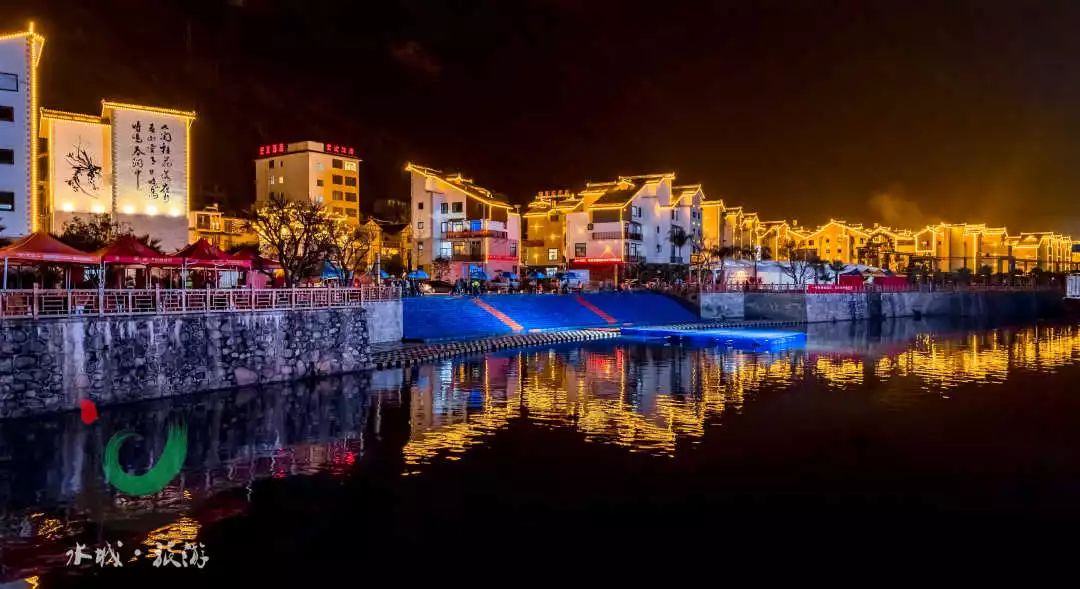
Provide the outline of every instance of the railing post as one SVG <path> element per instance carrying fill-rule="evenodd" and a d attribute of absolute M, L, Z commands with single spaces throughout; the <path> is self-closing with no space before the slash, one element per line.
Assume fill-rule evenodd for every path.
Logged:
<path fill-rule="evenodd" d="M 205 311 L 211 311 L 211 296 L 209 287 L 206 287 L 205 292 Z"/>
<path fill-rule="evenodd" d="M 31 310 L 32 316 L 36 319 L 38 316 L 38 288 L 36 283 L 33 288 L 32 297 Z"/>
<path fill-rule="evenodd" d="M 160 285 L 155 285 L 155 312 L 159 314 L 163 313 Z"/>

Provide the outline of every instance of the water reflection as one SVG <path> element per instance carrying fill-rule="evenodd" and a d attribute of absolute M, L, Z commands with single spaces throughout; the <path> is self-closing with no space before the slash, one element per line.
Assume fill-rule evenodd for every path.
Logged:
<path fill-rule="evenodd" d="M 753 409 L 755 396 L 773 393 L 800 394 L 805 390 L 854 391 L 888 407 L 946 395 L 961 385 L 993 386 L 1032 373 L 1051 374 L 1080 360 L 1080 326 L 1069 324 L 979 328 L 928 325 L 924 322 L 902 321 L 880 324 L 823 324 L 808 327 L 807 348 L 765 353 L 612 341 L 515 351 L 446 360 L 416 367 L 253 390 L 244 390 L 105 409 L 94 427 L 84 426 L 75 414 L 0 424 L 0 548 L 4 555 L 2 579 L 24 578 L 61 565 L 73 538 L 109 540 L 120 534 L 149 553 L 156 543 L 195 541 L 206 527 L 247 510 L 259 480 L 318 474 L 327 477 L 364 477 L 363 459 L 370 451 L 394 454 L 398 473 L 417 476 L 433 463 L 459 460 L 516 421 L 532 427 L 576 431 L 587 443 L 619 446 L 626 451 L 676 459 L 731 416 Z M 102 482 L 101 455 L 106 439 L 122 428 L 144 435 L 142 442 L 128 442 L 121 457 L 129 471 L 143 469 L 162 449 L 168 419 L 181 416 L 189 425 L 188 459 L 182 475 L 154 497 L 132 498 L 117 493 Z M 379 443 L 386 429 L 402 432 L 394 443 Z"/>

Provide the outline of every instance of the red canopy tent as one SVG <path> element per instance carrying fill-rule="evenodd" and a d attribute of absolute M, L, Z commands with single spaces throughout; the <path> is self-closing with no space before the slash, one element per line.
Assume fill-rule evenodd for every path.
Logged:
<path fill-rule="evenodd" d="M 132 235 L 125 235 L 120 237 L 110 245 L 97 251 L 95 255 L 100 256 L 102 262 L 107 263 L 141 265 L 146 266 L 183 266 L 183 257 L 163 254 L 145 244 Z"/>
<path fill-rule="evenodd" d="M 234 253 L 231 257 L 236 260 L 247 260 L 251 263 L 251 267 L 253 271 L 248 273 L 247 284 L 253 288 L 262 288 L 275 283 L 275 279 L 267 274 L 282 268 L 280 263 L 271 259 L 260 256 L 256 248 L 252 247 L 246 247 Z"/>
<path fill-rule="evenodd" d="M 208 242 L 204 237 L 174 253 L 175 257 L 182 258 L 184 266 L 188 268 L 251 268 L 251 260 L 235 259 Z"/>
<path fill-rule="evenodd" d="M 10 262 L 51 263 L 71 265 L 91 265 L 100 263 L 100 257 L 95 253 L 87 253 L 67 245 L 48 234 L 43 232 L 37 232 L 22 238 L 7 246 L 0 249 L 0 256 L 4 261 L 3 288 L 7 289 L 8 267 Z"/>

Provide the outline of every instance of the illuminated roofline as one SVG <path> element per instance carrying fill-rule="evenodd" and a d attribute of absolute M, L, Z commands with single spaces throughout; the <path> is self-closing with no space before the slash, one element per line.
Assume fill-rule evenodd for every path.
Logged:
<path fill-rule="evenodd" d="M 189 119 L 195 119 L 196 115 L 195 111 L 187 111 L 175 109 L 125 103 L 102 100 L 102 104 L 103 116 L 106 109 L 110 109 L 133 110 L 137 111 L 168 115 Z"/>
<path fill-rule="evenodd" d="M 40 117 L 43 119 L 72 121 L 79 122 L 102 125 L 109 125 L 99 116 L 89 115 L 50 109 L 42 107 L 40 110 Z"/>
<path fill-rule="evenodd" d="M 468 196 L 488 205 L 513 210 L 513 206 L 509 204 L 500 202 L 490 196 L 477 194 L 469 189 L 456 184 L 443 177 L 443 172 L 432 168 L 428 168 L 408 162 L 405 167 L 405 171 L 418 173 L 426 177 L 434 179 L 450 186 Z M 455 177 L 464 178 L 460 173 Z M 482 190 L 487 190 L 480 187 L 476 187 Z"/>

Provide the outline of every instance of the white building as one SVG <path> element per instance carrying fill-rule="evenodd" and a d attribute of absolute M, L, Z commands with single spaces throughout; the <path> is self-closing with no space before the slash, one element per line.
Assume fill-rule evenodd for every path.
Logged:
<path fill-rule="evenodd" d="M 40 227 L 37 168 L 34 164 L 37 159 L 37 99 L 38 91 L 37 66 L 42 54 L 44 38 L 35 32 L 32 22 L 26 31 L 0 35 L 0 227 L 0 235 L 8 237 L 27 235 Z"/>
<path fill-rule="evenodd" d="M 332 212 L 355 224 L 360 224 L 360 209 L 358 169 L 361 159 L 357 157 L 355 148 L 338 144 L 310 141 L 293 142 L 260 146 L 258 156 L 255 160 L 256 204 L 265 203 L 273 195 L 284 195 L 287 200 L 320 203 Z"/>
<path fill-rule="evenodd" d="M 520 261 L 521 216 L 503 197 L 477 185 L 460 174 L 447 174 L 440 171 L 408 163 L 405 170 L 410 172 L 412 233 L 413 237 L 413 260 L 433 278 L 437 278 L 433 262 L 437 259 L 444 260 L 449 264 L 449 273 L 440 278 L 451 281 L 461 278 L 468 279 L 475 271 L 482 270 L 493 279 L 503 272 L 518 274 Z"/>
<path fill-rule="evenodd" d="M 583 200 L 582 208 L 566 215 L 566 257 L 571 268 L 589 268 L 592 280 L 612 280 L 618 268 L 642 263 L 651 264 L 686 265 L 701 234 L 701 201 L 703 196 L 700 185 L 673 186 L 674 173 L 632 176 L 622 176 L 613 182 L 589 183 L 580 194 Z M 688 238 L 680 248 L 671 237 L 683 232 Z"/>

